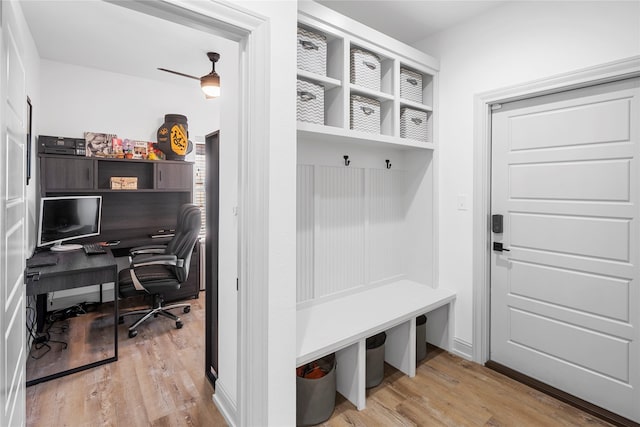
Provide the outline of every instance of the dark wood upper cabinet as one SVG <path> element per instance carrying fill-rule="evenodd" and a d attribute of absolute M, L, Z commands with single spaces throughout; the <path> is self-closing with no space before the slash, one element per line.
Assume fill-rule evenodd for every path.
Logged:
<path fill-rule="evenodd" d="M 41 184 L 43 192 L 54 191 L 85 190 L 92 190 L 94 187 L 94 163 L 92 159 L 69 157 L 51 157 L 41 162 L 40 169 Z"/>
<path fill-rule="evenodd" d="M 180 161 L 123 160 L 119 159 L 89 158 L 55 155 L 40 155 L 41 186 L 42 194 L 53 192 L 72 192 L 141 191 L 151 192 L 156 191 L 170 191 L 191 192 L 193 188 L 193 163 Z M 111 177 L 133 177 L 137 179 L 137 190 L 111 190 Z"/>
<path fill-rule="evenodd" d="M 156 188 L 160 190 L 189 190 L 193 188 L 193 182 L 194 178 L 193 173 L 193 163 L 156 163 L 157 171 Z"/>

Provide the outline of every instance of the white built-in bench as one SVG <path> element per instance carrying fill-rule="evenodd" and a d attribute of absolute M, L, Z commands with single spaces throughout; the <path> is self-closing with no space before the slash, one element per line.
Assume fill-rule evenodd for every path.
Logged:
<path fill-rule="evenodd" d="M 366 351 L 365 343 L 367 338 L 383 331 L 387 334 L 385 346 L 385 361 L 411 377 L 415 376 L 416 362 L 416 317 L 451 303 L 455 300 L 455 292 L 447 289 L 439 288 L 435 289 L 409 280 L 402 280 L 386 285 L 377 286 L 370 289 L 298 309 L 297 314 L 297 367 L 335 352 L 337 363 L 337 390 L 360 410 L 365 409 Z M 448 308 L 448 344 L 452 343 L 453 325 L 453 307 Z"/>

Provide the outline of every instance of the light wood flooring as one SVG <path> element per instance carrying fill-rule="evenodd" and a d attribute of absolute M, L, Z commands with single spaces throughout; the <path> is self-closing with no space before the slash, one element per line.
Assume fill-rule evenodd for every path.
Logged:
<path fill-rule="evenodd" d="M 212 401 L 213 389 L 204 374 L 204 359 L 205 349 L 204 336 L 205 300 L 202 291 L 198 300 L 188 300 L 192 307 L 191 312 L 184 314 L 176 310 L 184 323 L 183 329 L 176 329 L 173 321 L 160 317 L 146 322 L 138 328 L 138 336 L 129 340 L 127 334 L 128 325 L 134 321 L 133 317 L 125 318 L 126 324 L 119 326 L 119 361 L 30 387 L 26 391 L 26 414 L 27 426 L 42 427 L 80 426 L 84 427 L 105 426 L 222 426 L 226 424 Z"/>
<path fill-rule="evenodd" d="M 119 331 L 119 358 L 117 362 L 27 388 L 27 425 L 36 427 L 61 426 L 224 426 L 224 420 L 212 402 L 213 389 L 204 375 L 204 294 L 197 300 L 191 300 L 192 312 L 181 315 L 185 326 L 178 331 L 172 321 L 159 318 L 139 328 L 139 335 L 132 339 L 127 338 L 126 325 L 121 325 Z M 385 379 L 381 385 L 367 391 L 367 409 L 360 411 L 338 394 L 335 412 L 324 426 L 602 426 L 609 424 L 477 364 L 469 362 L 438 349 L 430 348 L 426 359 L 419 364 L 416 377 L 412 379 L 385 364 Z"/>
<path fill-rule="evenodd" d="M 112 302 L 95 306 L 96 308 L 79 316 L 56 321 L 45 325 L 45 334 L 52 340 L 46 344 L 33 345 L 26 366 L 27 381 L 33 380 L 91 363 L 113 357 L 115 353 L 114 346 L 114 308 Z"/>

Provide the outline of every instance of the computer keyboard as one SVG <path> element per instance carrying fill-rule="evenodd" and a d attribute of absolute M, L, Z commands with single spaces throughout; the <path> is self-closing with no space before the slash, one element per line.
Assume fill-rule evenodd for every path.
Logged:
<path fill-rule="evenodd" d="M 83 249 L 87 255 L 103 254 L 107 252 L 106 251 L 99 243 L 89 243 L 83 245 Z"/>

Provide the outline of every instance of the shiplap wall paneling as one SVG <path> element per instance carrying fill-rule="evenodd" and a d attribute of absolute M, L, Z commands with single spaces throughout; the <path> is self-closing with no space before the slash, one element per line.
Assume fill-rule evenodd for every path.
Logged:
<path fill-rule="evenodd" d="M 431 286 L 436 285 L 436 268 L 437 262 L 434 250 L 435 228 L 434 224 L 435 220 L 434 201 L 438 199 L 434 191 L 434 185 L 435 175 L 433 157 L 433 152 L 425 150 L 407 152 L 405 159 L 407 174 L 407 184 L 405 188 L 406 200 L 406 215 L 404 223 L 404 238 L 403 251 L 405 267 L 404 271 L 408 279 Z"/>
<path fill-rule="evenodd" d="M 403 265 L 404 222 L 406 211 L 405 201 L 406 173 L 400 170 L 389 169 L 369 169 L 367 173 L 367 198 L 368 202 L 367 241 L 367 266 L 368 284 L 373 285 L 384 281 L 397 280 L 403 277 L 404 269 Z"/>
<path fill-rule="evenodd" d="M 297 264 L 297 302 L 303 302 L 314 298 L 314 230 L 315 226 L 314 219 L 314 166 L 308 165 L 298 165 L 297 170 Z"/>
<path fill-rule="evenodd" d="M 315 231 L 314 266 L 315 298 L 329 295 L 364 285 L 364 238 L 365 230 L 364 169 L 349 167 L 333 167 L 315 166 Z"/>

